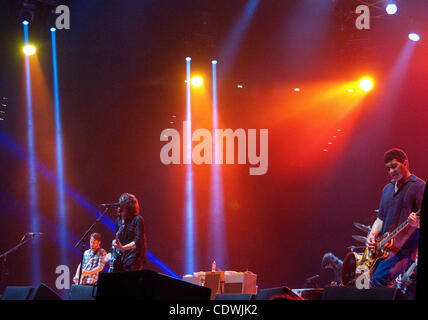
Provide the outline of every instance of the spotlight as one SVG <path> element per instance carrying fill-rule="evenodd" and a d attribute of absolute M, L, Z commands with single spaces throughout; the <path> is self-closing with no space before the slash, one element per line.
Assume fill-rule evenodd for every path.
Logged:
<path fill-rule="evenodd" d="M 55 27 L 51 27 L 50 30 L 51 32 L 55 32 L 56 30 L 56 28 Z"/>
<path fill-rule="evenodd" d="M 388 2 L 387 7 L 386 5 L 385 12 L 386 10 L 387 14 L 392 15 L 396 14 L 398 10 L 398 8 L 396 4 L 397 3 L 392 2 Z"/>
<path fill-rule="evenodd" d="M 371 90 L 373 86 L 373 83 L 371 79 L 367 78 L 363 78 L 360 82 L 360 86 L 361 90 L 365 91 L 366 92 Z"/>
<path fill-rule="evenodd" d="M 25 25 L 27 25 L 33 22 L 34 20 L 34 13 L 36 9 L 36 5 L 27 2 L 23 2 L 22 6 L 23 6 L 20 10 L 19 14 L 19 18 L 21 22 Z"/>
<path fill-rule="evenodd" d="M 415 42 L 419 41 L 420 40 L 420 36 L 418 34 L 414 33 L 410 33 L 408 36 L 410 40 L 414 41 Z"/>
<path fill-rule="evenodd" d="M 212 64 L 215 65 L 217 64 L 217 60 L 212 60 Z"/>
<path fill-rule="evenodd" d="M 23 47 L 23 51 L 25 55 L 29 56 L 33 55 L 36 51 L 36 47 L 32 45 L 26 45 Z"/>
<path fill-rule="evenodd" d="M 186 60 L 187 61 L 191 61 L 191 58 L 190 57 L 186 57 L 185 61 Z"/>
<path fill-rule="evenodd" d="M 191 80 L 191 82 L 192 86 L 197 87 L 201 87 L 203 83 L 203 79 L 199 76 L 194 76 Z"/>

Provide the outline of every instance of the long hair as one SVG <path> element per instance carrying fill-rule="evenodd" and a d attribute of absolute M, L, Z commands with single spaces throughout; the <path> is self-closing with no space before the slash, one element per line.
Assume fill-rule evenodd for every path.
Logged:
<path fill-rule="evenodd" d="M 123 193 L 120 197 L 119 199 L 119 203 L 121 208 L 126 208 L 127 210 L 128 216 L 131 217 L 136 216 L 140 214 L 140 210 L 138 201 L 134 194 L 127 193 Z"/>

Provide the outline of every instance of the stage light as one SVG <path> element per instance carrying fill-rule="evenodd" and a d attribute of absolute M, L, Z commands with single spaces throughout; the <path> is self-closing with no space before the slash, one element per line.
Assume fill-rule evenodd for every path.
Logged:
<path fill-rule="evenodd" d="M 299 88 L 294 88 L 295 93 L 296 92 L 300 92 L 302 90 Z"/>
<path fill-rule="evenodd" d="M 354 92 L 354 89 L 348 89 L 347 92 L 352 93 Z"/>
<path fill-rule="evenodd" d="M 214 65 L 217 64 L 217 60 L 212 60 L 212 64 Z"/>
<path fill-rule="evenodd" d="M 23 24 L 27 25 L 33 22 L 34 20 L 35 13 L 36 9 L 36 4 L 35 4 L 28 2 L 24 2 L 23 1 L 22 6 L 19 12 L 19 22 L 20 20 Z M 26 23 L 23 22 L 25 21 Z"/>
<path fill-rule="evenodd" d="M 186 130 L 187 137 L 184 142 L 185 146 L 183 146 L 183 159 L 185 164 L 187 164 L 185 187 L 186 189 L 185 212 L 186 219 L 185 228 L 185 245 L 186 249 L 185 270 L 186 274 L 192 274 L 195 270 L 195 248 L 194 215 L 194 190 L 193 179 L 192 156 L 192 123 L 191 90 L 192 81 L 191 78 L 191 58 L 187 56 L 186 61 L 186 118 L 187 122 L 186 127 L 183 131 Z"/>
<path fill-rule="evenodd" d="M 203 84 L 203 79 L 199 76 L 194 76 L 191 80 L 191 82 L 192 86 L 197 87 L 201 87 Z"/>
<path fill-rule="evenodd" d="M 387 14 L 392 15 L 396 14 L 398 10 L 398 9 L 397 5 L 393 2 L 388 2 L 388 3 L 385 9 L 387 13 Z"/>
<path fill-rule="evenodd" d="M 56 28 L 55 27 L 51 27 L 50 30 L 51 32 L 55 32 L 56 30 Z"/>
<path fill-rule="evenodd" d="M 363 91 L 367 92 L 371 90 L 373 86 L 373 83 L 371 79 L 367 78 L 363 78 L 360 82 L 360 87 Z"/>
<path fill-rule="evenodd" d="M 23 51 L 25 55 L 29 56 L 33 55 L 36 51 L 36 50 L 35 46 L 31 45 L 26 45 L 23 47 Z"/>
<path fill-rule="evenodd" d="M 409 39 L 415 42 L 419 41 L 420 40 L 420 36 L 418 34 L 414 33 L 410 33 L 408 37 L 409 37 Z"/>

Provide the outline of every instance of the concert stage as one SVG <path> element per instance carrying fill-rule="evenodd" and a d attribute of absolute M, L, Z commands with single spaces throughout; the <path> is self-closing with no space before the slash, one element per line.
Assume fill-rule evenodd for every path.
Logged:
<path fill-rule="evenodd" d="M 423 200 L 428 174 L 428 91 L 427 0 L 108 0 L 0 0 L 0 292 L 3 300 L 127 300 L 213 302 L 218 301 L 268 302 L 272 300 L 321 300 L 361 300 L 419 300 L 424 297 L 426 234 L 424 230 L 427 202 Z M 176 315 L 182 310 L 171 304 Z"/>

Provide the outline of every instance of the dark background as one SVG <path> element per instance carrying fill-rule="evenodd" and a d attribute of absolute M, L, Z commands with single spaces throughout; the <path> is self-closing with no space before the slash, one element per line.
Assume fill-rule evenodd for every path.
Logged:
<path fill-rule="evenodd" d="M 372 7 L 371 30 L 359 31 L 354 26 L 357 1 L 265 0 L 260 2 L 232 61 L 228 61 L 229 70 L 222 69 L 225 41 L 247 1 L 189 0 L 172 1 L 158 0 L 61 1 L 71 8 L 71 30 L 57 30 L 57 49 L 66 182 L 92 205 L 116 201 L 121 193 L 130 192 L 138 197 L 146 224 L 149 251 L 181 277 L 185 272 L 185 165 L 165 166 L 159 160 L 161 130 L 172 126 L 182 133 L 181 123 L 185 118 L 185 57 L 192 56 L 192 72 L 204 75 L 208 104 L 195 99 L 193 106 L 193 128 L 210 128 L 211 115 L 210 92 L 211 59 L 218 59 L 220 128 L 269 128 L 269 170 L 264 176 L 249 176 L 249 165 L 224 165 L 223 172 L 228 265 L 217 267 L 224 270 L 251 271 L 257 274 L 259 288 L 279 286 L 302 287 L 308 277 L 320 273 L 322 285 L 332 276 L 320 266 L 323 253 L 332 252 L 342 259 L 350 245 L 359 245 L 350 236 L 361 233 L 351 223 L 372 224 L 382 188 L 389 181 L 382 160 L 384 151 L 392 147 L 403 148 L 408 154 L 412 171 L 424 180 L 428 176 L 427 147 L 428 94 L 426 88 L 428 70 L 426 37 L 428 5 L 424 0 L 401 1 L 399 15 L 374 18 L 384 12 Z M 0 3 L 0 97 L 7 97 L 6 114 L 0 124 L 1 139 L 0 148 L 0 252 L 10 249 L 31 228 L 28 208 L 27 163 L 6 145 L 5 135 L 26 151 L 26 114 L 23 57 L 21 53 L 23 34 L 19 16 L 20 0 Z M 67 194 L 67 244 L 58 243 L 58 219 L 56 207 L 56 186 L 38 170 L 38 190 L 40 229 L 46 236 L 35 240 L 41 245 L 42 281 L 55 289 L 55 267 L 60 264 L 60 247 L 66 245 L 72 275 L 79 260 L 79 252 L 71 248 L 96 216 Z M 40 163 L 55 173 L 55 143 L 50 34 L 47 23 L 47 10 L 41 6 L 30 29 L 30 40 L 38 46 L 37 56 L 45 84 L 33 81 L 36 155 Z M 207 236 L 212 225 L 209 219 L 210 166 L 195 166 L 195 271 L 208 270 L 214 258 L 209 250 L 213 238 Z M 366 73 L 375 77 L 375 88 L 348 113 L 346 93 L 322 100 L 327 90 L 358 79 Z M 26 285 L 32 282 L 31 243 L 9 257 L 7 263 L 8 274 L 1 285 Z M 417 43 L 398 87 L 391 87 L 387 80 L 396 59 L 408 40 L 406 35 L 414 29 L 422 35 L 422 40 Z M 109 248 L 114 232 L 101 222 L 96 228 L 104 237 L 103 247 Z M 146 268 L 163 271 L 150 260 Z M 303 89 L 298 95 L 292 90 L 295 86 Z M 337 134 L 332 147 L 326 144 Z"/>

